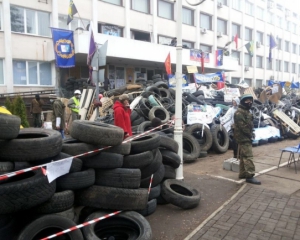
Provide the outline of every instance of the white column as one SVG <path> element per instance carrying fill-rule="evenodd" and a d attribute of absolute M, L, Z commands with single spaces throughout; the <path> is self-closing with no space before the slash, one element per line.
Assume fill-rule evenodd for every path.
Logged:
<path fill-rule="evenodd" d="M 8 0 L 4 0 L 2 1 L 3 13 L 3 19 L 4 25 L 3 23 L 4 36 L 5 56 L 5 62 L 4 60 L 5 66 L 4 64 L 5 70 L 5 77 L 4 75 L 5 82 L 7 86 L 7 92 L 9 93 L 13 92 L 13 75 L 12 56 L 11 35 L 11 30 L 10 9 L 10 1 Z"/>
<path fill-rule="evenodd" d="M 215 56 L 217 48 L 217 39 L 218 41 L 217 34 L 217 16 L 218 14 L 217 9 L 218 11 L 217 5 L 217 1 L 214 1 L 214 9 L 213 24 L 214 37 L 213 46 L 212 51 L 213 49 L 213 55 Z"/>
<path fill-rule="evenodd" d="M 94 34 L 97 33 L 98 33 L 98 0 L 92 0 L 92 19 L 91 19 L 93 23 L 93 26 L 92 26 Z"/>
<path fill-rule="evenodd" d="M 130 0 L 125 0 L 125 28 L 124 37 L 129 39 L 131 38 L 130 33 Z"/>
<path fill-rule="evenodd" d="M 230 5 L 228 11 L 228 21 L 229 25 L 228 30 L 228 35 L 229 37 L 232 36 L 232 5 Z M 231 72 L 226 73 L 228 74 L 228 78 L 226 78 L 226 81 L 229 81 L 231 84 L 231 81 L 232 77 Z M 231 52 L 232 54 L 232 48 L 233 44 L 231 44 L 228 46 L 228 50 L 230 54 L 229 56 L 232 57 Z M 231 40 L 230 38 L 229 40 Z"/>
<path fill-rule="evenodd" d="M 241 80 L 244 80 L 245 78 L 245 47 L 243 47 L 241 53 L 241 69 L 242 67 L 241 72 Z M 242 19 L 242 26 L 245 26 L 245 22 L 244 17 L 245 19 L 244 15 L 244 11 L 243 10 Z M 242 45 L 244 45 L 244 30 L 242 33 Z"/>
<path fill-rule="evenodd" d="M 156 43 L 158 42 L 157 27 L 157 1 L 152 1 L 152 15 L 153 17 L 152 26 L 149 26 L 150 32 L 151 30 L 152 43 Z"/>
<path fill-rule="evenodd" d="M 200 37 L 201 39 L 200 34 L 200 5 L 198 5 L 195 9 L 195 22 L 196 30 L 195 28 L 196 34 L 196 45 L 193 47 L 196 49 L 200 49 L 200 42 L 201 44 Z"/>
<path fill-rule="evenodd" d="M 52 0 L 52 27 L 57 28 L 59 27 L 58 20 L 58 5 L 57 1 L 59 0 Z"/>

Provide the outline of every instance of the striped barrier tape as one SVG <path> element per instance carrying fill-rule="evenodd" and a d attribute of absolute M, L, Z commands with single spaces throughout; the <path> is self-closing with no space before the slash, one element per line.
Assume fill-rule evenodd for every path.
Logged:
<path fill-rule="evenodd" d="M 150 180 L 150 182 L 148 190 L 148 196 L 150 194 L 152 182 L 153 180 L 153 175 L 152 173 Z"/>

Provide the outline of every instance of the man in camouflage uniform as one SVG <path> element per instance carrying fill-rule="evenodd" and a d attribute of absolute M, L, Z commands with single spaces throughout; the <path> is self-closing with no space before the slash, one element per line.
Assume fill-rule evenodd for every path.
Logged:
<path fill-rule="evenodd" d="M 253 129 L 253 116 L 249 111 L 253 102 L 253 98 L 250 94 L 246 94 L 241 97 L 240 104 L 237 110 L 234 115 L 234 137 L 238 145 L 238 156 L 240 160 L 240 165 L 239 178 L 245 178 L 247 183 L 257 184 L 261 184 L 261 182 L 254 178 L 255 172 L 255 167 L 253 161 L 252 145 Z"/>

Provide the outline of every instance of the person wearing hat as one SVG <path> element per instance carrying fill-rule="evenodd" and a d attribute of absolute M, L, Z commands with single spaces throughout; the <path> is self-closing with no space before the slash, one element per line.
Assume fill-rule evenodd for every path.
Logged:
<path fill-rule="evenodd" d="M 65 125 L 65 106 L 63 102 L 62 102 L 60 98 L 56 98 L 52 103 L 53 114 L 52 115 L 52 128 L 60 132 L 63 140 L 65 137 L 64 133 Z"/>
<path fill-rule="evenodd" d="M 234 115 L 234 137 L 238 145 L 238 158 L 240 159 L 240 163 L 239 178 L 245 178 L 248 183 L 261 185 L 261 182 L 254 178 L 255 172 L 255 167 L 253 161 L 252 145 L 253 131 L 253 115 L 248 111 L 252 108 L 253 99 L 252 95 L 246 94 L 241 97 L 240 103 L 237 110 Z"/>
<path fill-rule="evenodd" d="M 80 90 L 75 90 L 74 95 L 73 97 L 69 99 L 68 103 L 68 107 L 71 109 L 72 115 L 72 123 L 75 119 L 76 121 L 79 117 L 80 102 L 81 92 Z"/>
<path fill-rule="evenodd" d="M 35 97 L 36 98 L 32 100 L 30 108 L 30 112 L 33 117 L 33 124 L 35 128 L 40 128 L 42 125 L 41 117 L 42 107 L 44 104 L 43 100 L 41 100 L 39 94 L 36 94 Z"/>
<path fill-rule="evenodd" d="M 115 125 L 123 129 L 124 131 L 124 138 L 126 138 L 130 136 L 132 136 L 131 121 L 130 119 L 131 111 L 129 103 L 129 96 L 126 94 L 122 94 L 124 95 L 119 96 L 119 100 L 116 101 L 113 107 L 114 111 L 114 121 Z"/>

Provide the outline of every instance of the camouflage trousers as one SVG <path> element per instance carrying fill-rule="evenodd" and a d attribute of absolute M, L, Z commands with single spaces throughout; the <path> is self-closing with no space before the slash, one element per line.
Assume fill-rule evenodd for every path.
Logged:
<path fill-rule="evenodd" d="M 255 167 L 253 161 L 252 145 L 253 144 L 249 143 L 238 144 L 238 158 L 240 159 L 239 178 L 250 178 L 254 176 L 255 172 Z"/>

